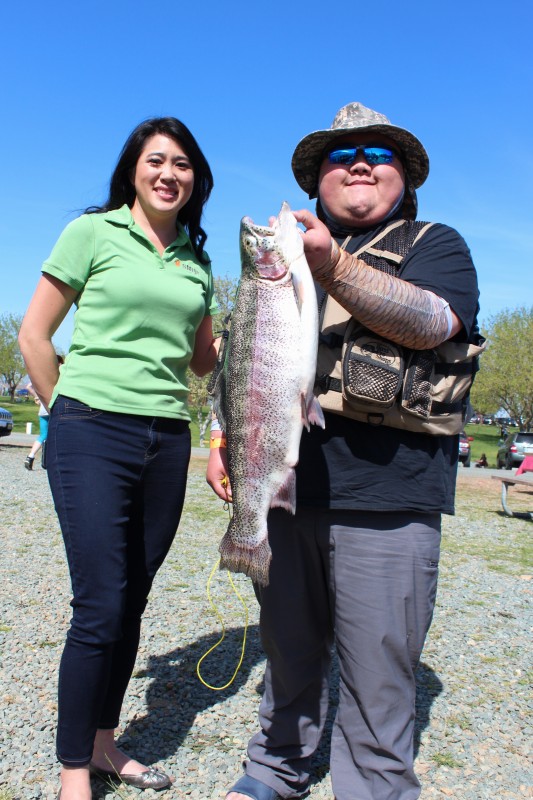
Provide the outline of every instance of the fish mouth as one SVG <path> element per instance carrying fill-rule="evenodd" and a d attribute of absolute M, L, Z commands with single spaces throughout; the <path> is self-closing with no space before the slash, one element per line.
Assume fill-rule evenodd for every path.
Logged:
<path fill-rule="evenodd" d="M 263 280 L 272 281 L 278 280 L 286 275 L 288 271 L 288 266 L 282 255 L 274 250 L 258 247 L 254 259 L 257 272 Z"/>
<path fill-rule="evenodd" d="M 243 254 L 247 255 L 260 279 L 267 281 L 278 281 L 287 275 L 289 267 L 276 241 L 276 230 L 268 226 L 256 225 L 250 217 L 244 217 L 241 222 L 241 249 Z"/>

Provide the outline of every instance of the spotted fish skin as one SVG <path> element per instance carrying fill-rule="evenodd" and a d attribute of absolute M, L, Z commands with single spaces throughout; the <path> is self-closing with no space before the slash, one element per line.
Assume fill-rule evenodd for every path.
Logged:
<path fill-rule="evenodd" d="M 284 203 L 273 227 L 257 226 L 247 217 L 242 219 L 240 238 L 242 271 L 235 303 L 220 395 L 215 401 L 215 409 L 223 421 L 227 439 L 228 468 L 233 498 L 233 514 L 226 533 L 220 545 L 221 567 L 246 574 L 261 585 L 267 585 L 271 553 L 268 541 L 267 518 L 270 507 L 281 507 L 293 514 L 295 510 L 295 473 L 303 424 L 324 424 L 323 414 L 313 393 L 318 339 L 318 311 L 313 280 L 303 252 L 303 244 L 294 216 Z"/>

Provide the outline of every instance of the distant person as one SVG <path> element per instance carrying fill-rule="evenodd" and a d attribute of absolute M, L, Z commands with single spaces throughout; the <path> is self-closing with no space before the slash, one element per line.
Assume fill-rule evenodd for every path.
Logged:
<path fill-rule="evenodd" d="M 47 438 L 49 417 L 48 410 L 40 400 L 37 394 L 34 390 L 31 383 L 26 387 L 30 395 L 34 398 L 34 402 L 39 406 L 38 414 L 39 426 L 39 433 L 32 446 L 29 453 L 25 458 L 24 465 L 27 470 L 33 470 L 33 466 L 36 455 L 42 447 Z"/>
<path fill-rule="evenodd" d="M 485 468 L 488 467 L 488 463 L 485 452 L 484 454 L 483 452 L 480 457 L 475 463 L 475 467 L 481 468 Z"/>
<path fill-rule="evenodd" d="M 44 445 L 46 441 L 48 432 L 49 414 L 48 410 L 41 401 L 30 382 L 26 387 L 30 395 L 34 398 L 34 402 L 39 406 L 38 416 L 39 422 L 39 434 L 32 446 L 30 451 L 25 460 L 24 465 L 27 470 L 32 470 L 35 458 L 40 449 L 43 448 L 44 453 Z M 63 357 L 58 355 L 57 358 L 58 364 L 61 365 L 64 361 Z"/>
<path fill-rule="evenodd" d="M 213 369 L 218 344 L 213 338 L 212 315 L 217 310 L 210 261 L 203 248 L 207 238 L 200 221 L 213 185 L 211 169 L 188 127 L 173 117 L 148 119 L 136 128 L 125 143 L 110 182 L 109 197 L 103 206 L 91 208 L 65 228 L 43 267 L 43 273 L 21 327 L 19 342 L 35 392 L 50 411 L 47 466 L 50 484 L 64 539 L 72 582 L 73 614 L 59 670 L 57 753 L 61 765 L 61 800 L 91 800 L 90 773 L 141 788 L 163 789 L 171 785 L 170 777 L 159 769 L 145 766 L 117 748 L 114 738 L 124 696 L 137 655 L 142 615 L 154 577 L 173 541 L 182 511 L 191 448 L 186 367 L 201 377 Z M 74 302 L 77 306 L 72 343 L 60 376 L 51 339 Z"/>

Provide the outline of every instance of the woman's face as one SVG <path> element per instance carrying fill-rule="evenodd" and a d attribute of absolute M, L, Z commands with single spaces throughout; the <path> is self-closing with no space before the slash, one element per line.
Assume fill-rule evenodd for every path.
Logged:
<path fill-rule="evenodd" d="M 331 164 L 326 156 L 322 163 L 319 174 L 319 196 L 324 210 L 337 221 L 347 226 L 362 227 L 369 227 L 382 221 L 393 208 L 403 192 L 405 183 L 403 167 L 396 155 L 390 164 L 371 165 L 367 163 L 361 150 L 352 165 Z M 395 147 L 394 142 L 387 137 L 378 134 L 361 132 L 335 139 L 331 149 L 362 144 Z"/>
<path fill-rule="evenodd" d="M 190 199 L 194 185 L 194 173 L 190 160 L 178 141 L 161 134 L 155 134 L 147 140 L 137 162 L 132 180 L 137 195 L 132 210 L 135 216 L 135 210 L 140 209 L 148 220 L 176 218 L 180 210 Z"/>

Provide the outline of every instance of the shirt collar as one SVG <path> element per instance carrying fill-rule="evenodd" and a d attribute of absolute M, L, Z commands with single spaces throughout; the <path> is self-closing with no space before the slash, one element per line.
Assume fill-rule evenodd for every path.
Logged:
<path fill-rule="evenodd" d="M 119 208 L 104 213 L 104 219 L 111 224 L 122 227 L 126 227 L 131 230 L 141 232 L 143 236 L 147 236 L 136 223 L 127 204 L 125 204 Z M 182 224 L 178 220 L 177 225 L 176 238 L 171 246 L 181 246 L 190 244 L 189 238 Z"/>

